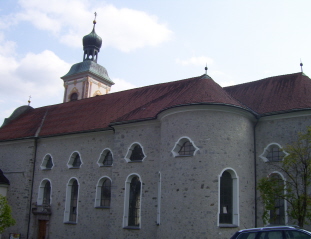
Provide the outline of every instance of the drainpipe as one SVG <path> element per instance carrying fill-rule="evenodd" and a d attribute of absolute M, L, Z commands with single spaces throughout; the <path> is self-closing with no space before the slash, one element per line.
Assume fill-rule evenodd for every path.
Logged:
<path fill-rule="evenodd" d="M 254 125 L 253 130 L 253 134 L 254 138 L 253 142 L 254 146 L 254 172 L 255 188 L 255 227 L 257 227 L 257 212 L 258 214 L 257 207 L 257 160 L 256 153 L 257 155 L 256 142 L 256 129 L 259 119 L 258 117 L 257 120 Z"/>
<path fill-rule="evenodd" d="M 33 158 L 32 181 L 30 194 L 29 211 L 28 221 L 27 236 L 26 238 L 29 239 L 30 225 L 31 216 L 32 210 L 32 204 L 33 192 L 34 182 L 35 170 L 37 154 L 38 144 L 39 135 L 44 122 L 48 112 L 48 110 L 46 110 L 45 114 L 42 119 L 40 125 L 37 130 L 34 137 L 34 147 Z"/>
<path fill-rule="evenodd" d="M 35 172 L 36 160 L 38 139 L 36 136 L 34 139 L 34 146 L 33 161 L 32 176 L 32 180 L 30 193 L 29 210 L 28 221 L 27 234 L 26 238 L 29 239 L 30 225 L 31 216 L 32 210 L 32 200 L 33 194 L 34 180 Z"/>

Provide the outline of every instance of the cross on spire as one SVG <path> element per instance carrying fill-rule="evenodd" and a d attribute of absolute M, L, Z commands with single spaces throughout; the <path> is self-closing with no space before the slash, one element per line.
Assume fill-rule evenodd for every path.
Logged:
<path fill-rule="evenodd" d="M 94 13 L 95 17 L 93 23 L 95 27 L 97 14 L 96 12 Z"/>

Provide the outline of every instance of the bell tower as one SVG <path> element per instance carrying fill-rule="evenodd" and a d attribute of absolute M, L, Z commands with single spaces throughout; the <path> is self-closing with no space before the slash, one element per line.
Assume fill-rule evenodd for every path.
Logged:
<path fill-rule="evenodd" d="M 83 55 L 83 61 L 72 66 L 67 74 L 60 78 L 63 79 L 65 89 L 63 102 L 65 102 L 83 99 L 93 97 L 93 96 L 107 94 L 110 90 L 111 86 L 114 84 L 109 77 L 106 69 L 102 65 L 97 64 L 98 56 L 102 43 L 102 38 L 96 34 L 95 30 L 96 20 L 96 12 L 95 14 L 95 18 L 93 22 L 93 27 L 92 32 L 85 36 L 84 36 L 82 41 L 84 54 Z"/>

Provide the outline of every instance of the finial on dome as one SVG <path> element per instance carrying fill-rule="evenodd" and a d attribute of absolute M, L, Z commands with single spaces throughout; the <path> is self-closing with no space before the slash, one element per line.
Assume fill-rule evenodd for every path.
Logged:
<path fill-rule="evenodd" d="M 95 17 L 93 21 L 94 26 L 95 28 L 97 14 L 96 12 L 94 13 Z"/>
<path fill-rule="evenodd" d="M 207 69 L 208 71 L 207 63 L 205 69 L 205 74 L 207 74 Z"/>
<path fill-rule="evenodd" d="M 300 61 L 301 72 L 303 72 L 303 63 L 301 62 L 301 58 Z"/>
<path fill-rule="evenodd" d="M 31 96 L 30 94 L 28 102 L 28 106 L 30 106 L 31 100 L 30 101 L 31 97 Z"/>

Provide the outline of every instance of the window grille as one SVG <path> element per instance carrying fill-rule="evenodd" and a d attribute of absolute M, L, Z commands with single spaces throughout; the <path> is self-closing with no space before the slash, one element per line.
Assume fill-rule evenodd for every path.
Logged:
<path fill-rule="evenodd" d="M 140 199 L 141 187 L 141 183 L 138 177 L 136 176 L 132 178 L 130 185 L 129 204 L 128 224 L 128 226 L 133 226 L 138 227 L 140 224 Z"/>
<path fill-rule="evenodd" d="M 130 160 L 133 161 L 142 161 L 144 157 L 144 155 L 142 149 L 139 145 L 135 145 L 132 151 L 132 153 L 130 157 Z"/>
<path fill-rule="evenodd" d="M 270 161 L 280 161 L 284 158 L 285 154 L 279 147 L 274 145 L 275 146 L 271 146 L 267 152 L 266 158 Z"/>
<path fill-rule="evenodd" d="M 109 179 L 105 179 L 102 185 L 101 190 L 101 201 L 100 206 L 105 207 L 110 207 L 111 197 L 111 181 Z"/>
<path fill-rule="evenodd" d="M 192 156 L 195 150 L 195 149 L 191 142 L 189 141 L 185 141 L 187 142 L 184 142 L 178 153 L 179 153 L 180 156 Z"/>

